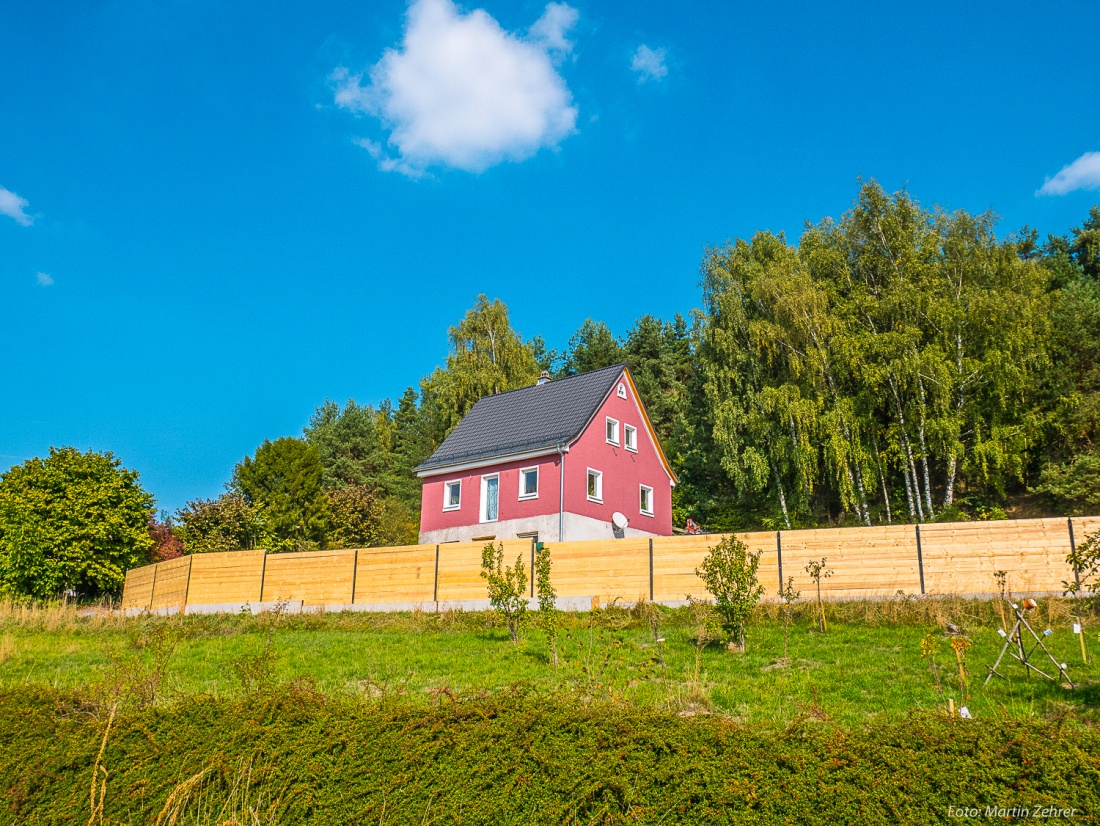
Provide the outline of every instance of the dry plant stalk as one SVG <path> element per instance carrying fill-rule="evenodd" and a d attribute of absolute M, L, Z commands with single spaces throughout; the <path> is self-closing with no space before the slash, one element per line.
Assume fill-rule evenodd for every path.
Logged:
<path fill-rule="evenodd" d="M 103 820 L 108 773 L 102 762 L 108 737 L 118 706 L 117 701 L 111 708 L 101 743 L 101 746 L 94 765 L 90 788 L 90 815 L 87 826 L 93 826 L 97 823 L 103 824 Z M 102 772 L 102 779 L 97 786 L 100 774 Z"/>
<path fill-rule="evenodd" d="M 1004 607 L 1006 600 L 1006 593 L 1007 571 L 1003 570 L 998 570 L 994 572 L 994 577 L 998 585 L 1000 597 L 997 603 L 1002 628 L 1007 628 L 1006 617 Z"/>
<path fill-rule="evenodd" d="M 966 650 L 971 644 L 969 640 L 961 637 L 951 637 L 951 646 L 954 651 L 957 661 L 959 673 L 959 685 L 964 697 L 969 697 L 967 686 L 967 680 L 964 663 Z"/>

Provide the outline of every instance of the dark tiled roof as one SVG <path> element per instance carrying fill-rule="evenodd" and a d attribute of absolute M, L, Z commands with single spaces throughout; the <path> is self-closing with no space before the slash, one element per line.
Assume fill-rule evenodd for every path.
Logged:
<path fill-rule="evenodd" d="M 479 461 L 568 444 L 577 437 L 616 383 L 625 366 L 620 364 L 574 376 L 481 398 L 426 462 L 418 467 L 418 471 L 437 469 L 468 462 Z"/>

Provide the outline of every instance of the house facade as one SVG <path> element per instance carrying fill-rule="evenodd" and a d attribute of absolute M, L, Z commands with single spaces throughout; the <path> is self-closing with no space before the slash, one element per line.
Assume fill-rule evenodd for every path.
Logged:
<path fill-rule="evenodd" d="M 654 433 L 626 365 L 619 365 L 551 382 L 544 374 L 537 385 L 482 398 L 417 472 L 423 478 L 420 541 L 424 544 L 529 537 L 542 541 L 568 541 L 629 536 L 663 536 L 672 534 L 671 491 L 677 480 Z"/>

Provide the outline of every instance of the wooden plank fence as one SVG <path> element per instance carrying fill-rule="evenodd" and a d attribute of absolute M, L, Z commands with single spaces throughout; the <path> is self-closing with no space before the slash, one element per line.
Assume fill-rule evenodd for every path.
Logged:
<path fill-rule="evenodd" d="M 1004 572 L 1007 587 L 1014 593 L 1062 593 L 1064 582 L 1074 582 L 1075 572 L 1065 559 L 1074 544 L 1100 529 L 1100 516 L 1000 521 L 739 533 L 750 550 L 760 552 L 759 579 L 768 598 L 775 598 L 781 582 L 793 577 L 795 588 L 810 596 L 816 587 L 804 569 L 808 562 L 824 558 L 832 575 L 822 581 L 822 595 L 832 599 L 928 594 L 984 595 L 998 593 L 997 572 Z M 259 550 L 193 555 L 127 571 L 121 606 L 124 610 L 184 610 L 189 606 L 226 606 L 293 601 L 312 607 L 423 605 L 432 608 L 487 600 L 486 583 L 480 576 L 483 541 L 445 544 L 273 554 Z M 552 561 L 552 581 L 560 597 L 632 602 L 643 598 L 667 603 L 710 596 L 694 570 L 723 535 L 704 535 L 548 543 Z M 533 539 L 503 540 L 505 563 L 522 559 L 530 577 L 536 548 Z"/>

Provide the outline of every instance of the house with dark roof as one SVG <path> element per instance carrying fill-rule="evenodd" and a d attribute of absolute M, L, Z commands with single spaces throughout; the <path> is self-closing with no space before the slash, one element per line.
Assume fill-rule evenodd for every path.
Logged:
<path fill-rule="evenodd" d="M 677 479 L 657 439 L 626 364 L 618 365 L 554 381 L 544 372 L 536 385 L 481 398 L 427 461 L 416 469 L 423 479 L 420 540 L 421 544 L 531 537 L 539 541 L 569 541 L 632 536 L 663 536 L 672 534 L 671 493 Z"/>

